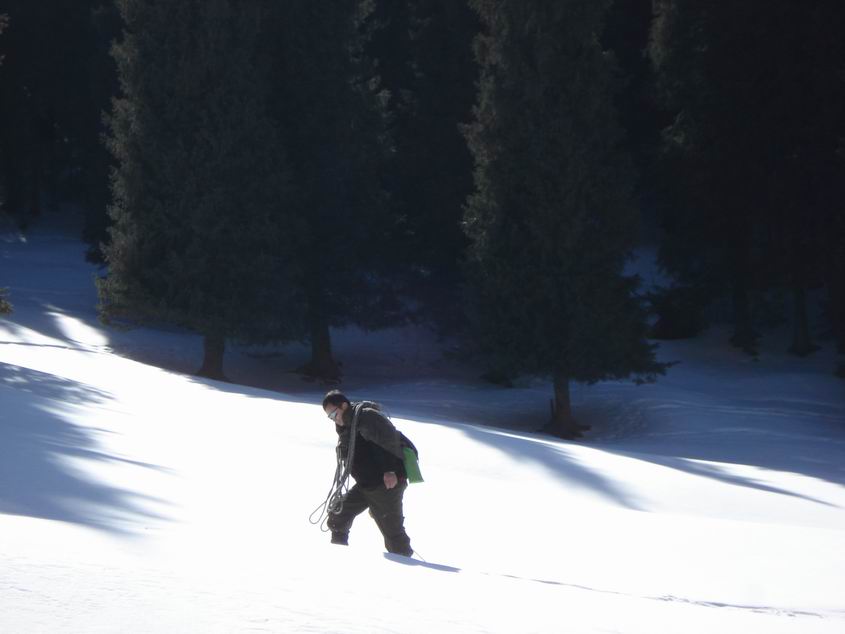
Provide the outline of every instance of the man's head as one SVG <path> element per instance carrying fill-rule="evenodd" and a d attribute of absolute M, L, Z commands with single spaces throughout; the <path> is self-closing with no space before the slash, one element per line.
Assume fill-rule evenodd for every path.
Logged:
<path fill-rule="evenodd" d="M 329 418 L 338 425 L 343 425 L 343 419 L 344 413 L 348 410 L 351 405 L 349 400 L 343 393 L 338 390 L 331 390 L 325 396 L 323 400 L 323 410 Z"/>

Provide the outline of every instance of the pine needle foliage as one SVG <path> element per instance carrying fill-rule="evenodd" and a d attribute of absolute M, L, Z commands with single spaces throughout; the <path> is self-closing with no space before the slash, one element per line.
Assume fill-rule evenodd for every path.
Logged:
<path fill-rule="evenodd" d="M 392 229 L 396 220 L 386 196 L 383 180 L 384 161 L 393 147 L 387 132 L 386 99 L 365 48 L 371 34 L 368 19 L 374 6 L 367 0 L 345 0 L 329 3 L 306 0 L 290 0 L 272 4 L 264 49 L 268 60 L 271 114 L 278 124 L 290 161 L 292 176 L 291 203 L 305 229 L 298 244 L 297 257 L 303 268 L 302 289 L 308 308 L 308 330 L 312 346 L 312 360 L 302 371 L 324 379 L 338 379 L 341 371 L 332 355 L 330 329 L 354 324 L 366 328 L 379 328 L 395 323 L 402 311 L 390 282 L 394 261 L 390 257 Z"/>
<path fill-rule="evenodd" d="M 485 28 L 474 44 L 481 74 L 473 122 L 465 130 L 475 161 L 475 192 L 468 200 L 464 224 L 471 241 L 469 270 L 473 316 L 481 350 L 494 367 L 511 375 L 524 373 L 553 376 L 557 387 L 553 421 L 559 433 L 574 432 L 568 397 L 568 381 L 591 383 L 605 379 L 651 380 L 664 369 L 654 358 L 654 346 L 646 340 L 646 313 L 636 294 L 637 279 L 624 273 L 625 263 L 636 241 L 638 218 L 632 202 L 632 168 L 621 147 L 621 133 L 613 106 L 613 60 L 600 48 L 599 39 L 609 2 L 592 0 L 473 0 Z"/>
<path fill-rule="evenodd" d="M 118 164 L 112 178 L 111 243 L 104 249 L 110 272 L 100 283 L 101 309 L 103 317 L 166 322 L 190 328 L 219 343 L 228 338 L 246 341 L 284 340 L 301 335 L 303 302 L 297 294 L 298 274 L 294 246 L 302 233 L 288 203 L 289 173 L 277 127 L 267 114 L 265 88 L 260 80 L 258 46 L 264 8 L 262 3 L 242 3 L 229 0 L 119 0 L 125 29 L 122 40 L 114 47 L 122 94 L 114 102 L 108 144 Z"/>

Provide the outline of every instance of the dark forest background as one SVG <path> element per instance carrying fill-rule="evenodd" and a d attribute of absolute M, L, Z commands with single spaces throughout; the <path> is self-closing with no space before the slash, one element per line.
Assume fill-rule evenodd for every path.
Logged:
<path fill-rule="evenodd" d="M 789 352 L 803 358 L 829 340 L 845 355 L 845 7 L 841 0 L 713 2 L 682 0 L 342 0 L 328 4 L 304 0 L 7 0 L 0 3 L 0 211 L 24 231 L 46 213 L 83 209 L 88 260 L 103 265 L 99 288 L 104 321 L 176 324 L 204 335 L 205 355 L 200 374 L 222 379 L 226 342 L 311 342 L 312 357 L 301 373 L 330 382 L 342 380 L 341 365 L 332 352 L 331 329 L 353 324 L 370 330 L 417 321 L 464 342 L 462 350 L 486 368 L 484 377 L 506 385 L 520 374 L 545 375 L 555 380 L 550 430 L 569 438 L 582 432 L 569 407 L 569 383 L 618 378 L 652 381 L 667 368 L 655 360 L 655 340 L 693 337 L 714 323 L 730 323 L 729 343 L 755 356 L 765 330 L 790 324 Z M 653 246 L 670 285 L 645 293 L 624 268 L 635 247 Z M 14 299 L 0 289 L 0 312 L 11 311 Z"/>

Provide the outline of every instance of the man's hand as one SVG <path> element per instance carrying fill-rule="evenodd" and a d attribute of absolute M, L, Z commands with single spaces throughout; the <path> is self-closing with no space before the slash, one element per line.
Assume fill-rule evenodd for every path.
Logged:
<path fill-rule="evenodd" d="M 383 478 L 385 487 L 388 489 L 394 488 L 398 483 L 398 479 L 395 472 L 385 472 Z"/>

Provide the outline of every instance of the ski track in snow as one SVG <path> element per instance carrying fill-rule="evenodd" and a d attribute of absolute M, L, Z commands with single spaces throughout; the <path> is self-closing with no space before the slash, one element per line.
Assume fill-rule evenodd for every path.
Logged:
<path fill-rule="evenodd" d="M 68 566 L 41 563 L 35 568 L 26 561 L 18 561 L 10 557 L 3 557 L 4 568 L 0 578 L 0 595 L 14 601 L 38 596 L 34 606 L 35 617 L 46 609 L 59 614 L 64 612 L 93 613 L 102 608 L 104 603 L 126 601 L 141 596 L 146 604 L 156 598 L 156 604 L 167 603 L 165 595 L 173 593 L 174 586 L 184 593 L 175 597 L 179 600 L 196 601 L 200 605 L 218 605 L 233 601 L 226 588 L 204 588 L 200 579 L 189 580 L 189 590 L 184 589 L 185 582 L 176 575 L 159 569 L 134 567 L 130 570 L 83 564 Z M 845 611 L 833 610 L 826 612 L 753 605 L 743 605 L 721 602 L 696 600 L 672 595 L 656 596 L 639 595 L 591 587 L 568 582 L 520 577 L 503 573 L 476 571 L 417 560 L 410 560 L 385 554 L 385 558 L 409 567 L 420 567 L 435 571 L 504 578 L 523 583 L 535 583 L 578 591 L 637 600 L 687 605 L 702 608 L 739 611 L 778 617 L 822 619 L 845 617 Z M 282 613 L 269 617 L 243 617 L 244 625 L 238 627 L 238 631 L 346 631 L 342 623 L 337 624 L 338 630 L 327 629 L 325 622 L 313 627 L 303 627 L 303 622 L 318 616 L 307 610 L 298 610 L 287 604 L 275 604 L 262 592 L 242 588 L 236 603 L 262 605 L 264 610 Z M 38 587 L 61 580 L 68 580 L 80 576 L 95 579 L 98 583 L 88 585 L 79 591 L 71 593 L 70 600 L 61 600 L 39 591 Z M 35 587 L 23 587 L 10 579 L 22 576 L 29 578 Z M 131 585 L 117 588 L 116 583 L 131 578 Z M 380 629 L 376 627 L 370 631 L 396 632 L 391 628 Z"/>
<path fill-rule="evenodd" d="M 732 609 L 779 616 L 798 617 L 813 617 L 821 619 L 832 617 L 845 617 L 845 610 L 839 611 L 830 611 L 826 613 L 786 608 L 751 605 L 744 605 L 721 602 L 698 600 L 670 595 L 656 596 L 640 595 L 603 589 L 562 581 L 529 578 L 498 572 L 471 571 L 459 568 L 414 559 L 409 562 L 402 561 L 403 558 L 385 555 L 385 557 L 404 565 L 419 566 L 441 571 L 458 573 L 463 572 L 472 572 L 486 576 L 513 579 L 518 581 L 565 587 L 595 593 L 652 601 L 688 604 L 706 608 Z"/>

